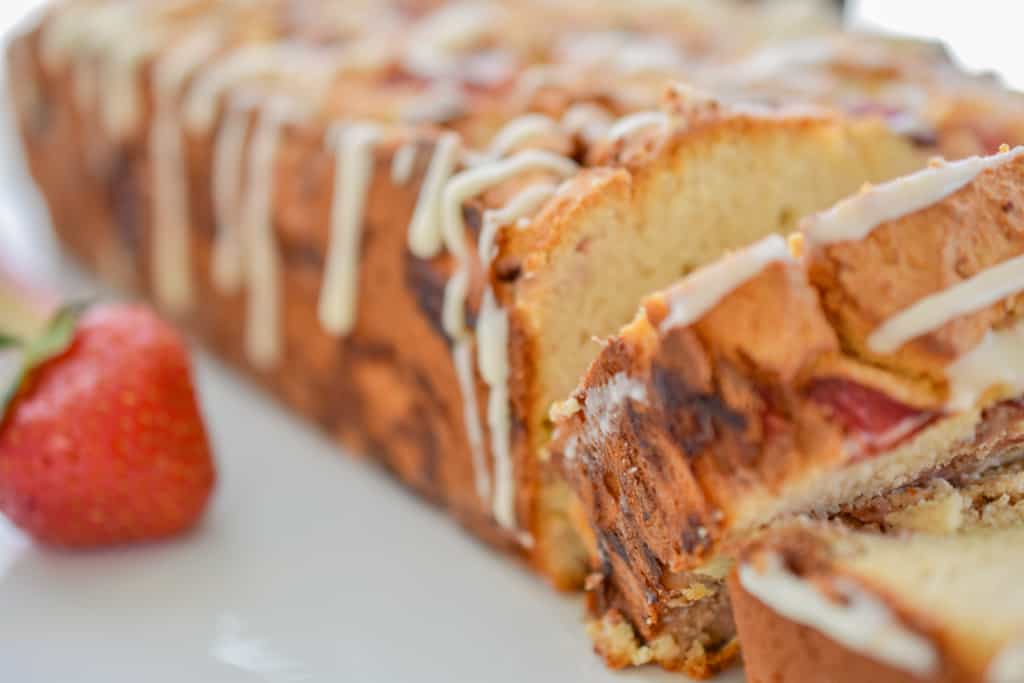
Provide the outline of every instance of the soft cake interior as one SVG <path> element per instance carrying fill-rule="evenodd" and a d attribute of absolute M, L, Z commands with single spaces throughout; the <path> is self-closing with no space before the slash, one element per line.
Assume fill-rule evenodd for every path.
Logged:
<path fill-rule="evenodd" d="M 543 453 L 550 431 L 548 407 L 569 395 L 600 348 L 593 338 L 613 334 L 632 317 L 642 297 L 732 250 L 773 232 L 789 233 L 803 216 L 821 210 L 865 184 L 889 179 L 920 167 L 924 161 L 922 152 L 873 121 L 851 124 L 827 117 L 763 117 L 739 115 L 699 124 L 671 137 L 662 150 L 611 171 L 586 173 L 574 181 L 574 188 L 587 188 L 550 207 L 512 249 L 548 254 L 540 264 L 526 260 L 516 286 L 514 308 L 520 323 L 532 330 L 538 346 L 531 355 L 536 367 L 531 414 L 526 415 L 531 453 Z M 585 554 L 568 526 L 564 509 L 570 498 L 563 484 L 549 476 L 540 499 L 538 542 L 550 574 L 578 581 L 585 569 Z"/>

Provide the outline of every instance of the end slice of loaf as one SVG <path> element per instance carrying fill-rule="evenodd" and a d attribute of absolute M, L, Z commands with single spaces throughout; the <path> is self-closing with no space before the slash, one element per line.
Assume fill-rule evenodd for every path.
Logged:
<path fill-rule="evenodd" d="M 647 300 L 635 320 L 607 342 L 574 395 L 559 410 L 555 451 L 577 496 L 594 564 L 590 605 L 603 630 L 623 620 L 649 645 L 671 653 L 665 664 L 701 675 L 728 658 L 735 645 L 721 578 L 736 547 L 760 528 L 792 515 L 838 516 L 866 507 L 871 500 L 939 476 L 974 472 L 1015 457 L 1024 436 L 1024 406 L 1016 373 L 1017 300 L 1024 283 L 1024 154 L 1016 150 L 935 167 L 864 192 L 807 221 L 792 246 L 801 256 L 795 259 L 781 237 L 769 238 L 730 255 Z"/>
<path fill-rule="evenodd" d="M 1019 587 L 1019 570 L 1024 558 L 1024 525 L 1021 518 L 1003 528 L 980 528 L 950 535 L 853 533 L 830 525 L 797 525 L 769 533 L 742 553 L 729 583 L 749 681 L 753 683 L 809 683 L 826 679 L 835 683 L 876 682 L 1008 683 L 1024 680 L 1024 594 Z"/>

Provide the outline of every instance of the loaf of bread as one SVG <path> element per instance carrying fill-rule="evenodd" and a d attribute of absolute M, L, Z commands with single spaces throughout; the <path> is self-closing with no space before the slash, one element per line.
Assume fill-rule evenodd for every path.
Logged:
<path fill-rule="evenodd" d="M 1024 266 L 1024 148 L 942 164 L 864 191 L 806 220 L 789 247 L 781 237 L 766 238 L 732 254 L 646 300 L 635 320 L 607 341 L 571 399 L 559 406 L 554 449 L 578 498 L 581 532 L 588 536 L 594 574 L 589 583 L 594 637 L 612 665 L 649 657 L 699 675 L 732 657 L 736 648 L 723 580 L 734 549 L 764 526 L 800 514 L 868 520 L 881 507 L 878 499 L 938 476 L 982 470 L 1016 456 L 1024 428 L 1021 371 L 1015 355 Z"/>
<path fill-rule="evenodd" d="M 70 0 L 55 5 L 9 47 L 9 80 L 25 150 L 62 242 L 89 267 L 114 284 L 137 291 L 354 453 L 369 456 L 486 541 L 522 557 L 558 587 L 579 588 L 589 571 L 591 531 L 579 519 L 562 467 L 550 459 L 551 405 L 568 396 L 600 349 L 591 338 L 612 335 L 631 318 L 642 296 L 770 232 L 786 234 L 807 214 L 824 209 L 866 182 L 880 182 L 922 167 L 936 152 L 951 157 L 994 151 L 1001 142 L 1024 142 L 1022 99 L 991 81 L 962 73 L 933 45 L 837 33 L 830 2 L 492 2 L 445 3 L 432 1 L 318 3 L 307 0 Z M 711 648 L 668 659 L 700 673 L 711 670 L 716 654 Z"/>
<path fill-rule="evenodd" d="M 730 582 L 734 612 L 743 643 L 747 677 L 751 683 L 808 683 L 826 680 L 842 683 L 878 682 L 1007 683 L 1024 680 L 1024 594 L 1019 585 L 1019 569 L 1024 558 L 1024 520 L 1019 517 L 1007 526 L 940 535 L 853 533 L 834 526 L 798 525 L 771 532 L 742 553 Z"/>
<path fill-rule="evenodd" d="M 572 4 L 419 6 L 347 3 L 344 10 L 306 2 L 67 2 L 56 6 L 10 48 L 10 80 L 27 154 L 62 240 L 103 277 L 146 294 L 217 350 L 356 452 L 369 454 L 484 538 L 527 556 L 559 585 L 578 585 L 584 565 L 566 523 L 536 511 L 543 477 L 534 450 L 538 401 L 564 396 L 577 378 L 549 384 L 534 349 L 552 344 L 512 321 L 502 333 L 506 288 L 495 287 L 483 312 L 485 281 L 506 282 L 518 258 L 531 272 L 546 268 L 543 242 L 569 209 L 545 212 L 553 229 L 523 230 L 520 252 L 508 259 L 468 247 L 482 229 L 491 243 L 504 223 L 528 221 L 564 178 L 577 175 L 581 165 L 611 165 L 659 139 L 665 113 L 619 118 L 660 101 L 666 76 L 713 48 L 723 54 L 741 53 L 747 42 L 723 27 L 780 11 L 738 6 L 629 14 L 609 2 L 602 11 L 572 12 Z M 843 153 L 853 167 L 829 200 L 880 172 L 863 168 L 858 143 L 839 142 L 819 159 L 822 166 Z M 644 63 L 616 63 L 611 44 L 639 49 L 641 37 L 652 52 Z M 582 326 L 582 338 L 609 333 L 629 316 Z M 915 157 L 910 144 L 874 125 L 889 144 Z M 490 333 L 488 348 L 475 352 L 477 318 Z M 568 208 L 591 189 L 584 183 L 563 195 Z M 476 355 L 491 359 L 490 378 L 477 373 Z M 470 305 L 459 321 L 459 300 Z M 813 124 L 838 131 L 842 123 Z"/>

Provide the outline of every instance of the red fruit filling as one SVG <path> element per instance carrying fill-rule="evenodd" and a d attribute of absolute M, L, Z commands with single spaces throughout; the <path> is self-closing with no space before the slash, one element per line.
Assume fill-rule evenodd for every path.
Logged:
<path fill-rule="evenodd" d="M 825 378 L 814 381 L 809 390 L 810 398 L 826 409 L 836 421 L 843 426 L 847 440 L 846 449 L 852 460 L 869 457 L 891 448 L 908 439 L 939 417 L 940 413 L 909 406 L 879 391 L 842 378 Z"/>

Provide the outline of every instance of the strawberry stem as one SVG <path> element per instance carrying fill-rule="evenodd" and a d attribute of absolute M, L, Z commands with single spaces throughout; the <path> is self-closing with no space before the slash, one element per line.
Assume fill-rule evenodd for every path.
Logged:
<path fill-rule="evenodd" d="M 0 351 L 15 348 L 20 348 L 24 342 L 20 337 L 0 332 Z"/>
<path fill-rule="evenodd" d="M 0 396 L 0 420 L 7 407 L 20 390 L 29 374 L 40 365 L 64 352 L 72 342 L 77 324 L 79 319 L 88 306 L 88 302 L 71 302 L 60 307 L 39 334 L 23 339 L 10 335 L 0 335 L 0 349 L 14 349 L 21 354 L 18 364 L 18 368 L 12 380 Z"/>

